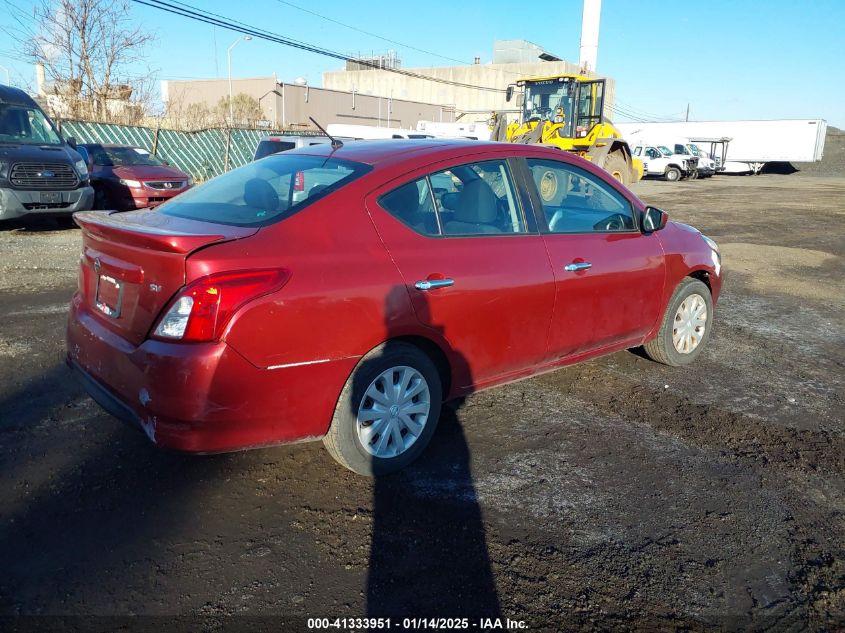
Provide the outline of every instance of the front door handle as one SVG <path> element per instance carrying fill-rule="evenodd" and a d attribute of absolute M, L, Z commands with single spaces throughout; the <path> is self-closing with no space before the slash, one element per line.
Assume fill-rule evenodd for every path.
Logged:
<path fill-rule="evenodd" d="M 436 279 L 416 281 L 415 288 L 419 290 L 424 291 L 452 286 L 455 283 L 453 279 L 447 279 Z"/>
<path fill-rule="evenodd" d="M 564 270 L 570 272 L 586 270 L 592 267 L 592 264 L 587 262 L 580 262 L 578 263 L 571 263 L 564 266 Z"/>

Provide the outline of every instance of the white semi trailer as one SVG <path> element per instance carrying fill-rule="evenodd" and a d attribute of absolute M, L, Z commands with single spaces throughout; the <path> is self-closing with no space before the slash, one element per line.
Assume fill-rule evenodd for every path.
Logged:
<path fill-rule="evenodd" d="M 681 138 L 691 140 L 718 138 L 729 140 L 724 166 L 725 173 L 758 173 L 767 162 L 816 162 L 822 160 L 827 123 L 823 119 L 785 119 L 784 120 L 702 121 L 653 123 L 615 123 L 626 139 L 637 138 L 647 138 L 654 142 L 672 141 Z"/>

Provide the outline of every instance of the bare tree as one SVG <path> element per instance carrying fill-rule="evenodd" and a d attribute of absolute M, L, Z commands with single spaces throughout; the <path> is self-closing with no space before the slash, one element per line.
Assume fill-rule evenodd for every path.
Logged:
<path fill-rule="evenodd" d="M 34 8 L 34 16 L 38 26 L 36 36 L 24 44 L 29 57 L 44 66 L 46 75 L 53 83 L 53 92 L 61 95 L 71 116 L 90 115 L 107 120 L 114 112 L 116 104 L 134 101 L 137 111 L 139 98 L 150 92 L 141 86 L 149 84 L 150 73 L 138 72 L 146 49 L 155 39 L 154 35 L 131 20 L 129 0 L 41 0 Z"/>
<path fill-rule="evenodd" d="M 234 125 L 249 126 L 253 125 L 259 120 L 264 118 L 262 111 L 257 99 L 244 93 L 238 93 L 232 97 L 232 119 L 231 123 Z M 225 96 L 220 98 L 216 106 L 215 115 L 223 126 L 229 118 L 229 97 Z"/>

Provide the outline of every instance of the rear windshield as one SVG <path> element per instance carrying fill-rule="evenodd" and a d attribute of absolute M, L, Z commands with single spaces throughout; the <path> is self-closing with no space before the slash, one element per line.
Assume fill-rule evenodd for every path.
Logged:
<path fill-rule="evenodd" d="M 167 215 L 237 226 L 264 226 L 288 217 L 308 204 L 337 190 L 370 170 L 370 165 L 344 160 L 294 154 L 277 154 L 233 170 L 185 192 L 159 207 L 159 212 Z"/>
<path fill-rule="evenodd" d="M 295 143 L 287 141 L 280 141 L 264 140 L 259 142 L 255 156 L 255 160 L 263 158 L 272 154 L 285 151 L 290 150 L 295 148 Z"/>

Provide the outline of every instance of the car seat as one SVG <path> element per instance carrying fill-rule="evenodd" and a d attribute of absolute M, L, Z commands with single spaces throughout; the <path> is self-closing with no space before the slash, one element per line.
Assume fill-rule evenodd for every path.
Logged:
<path fill-rule="evenodd" d="M 453 219 L 445 224 L 444 231 L 448 234 L 495 234 L 503 232 L 495 224 L 498 214 L 498 199 L 488 184 L 480 179 L 466 183 L 457 202 Z"/>

